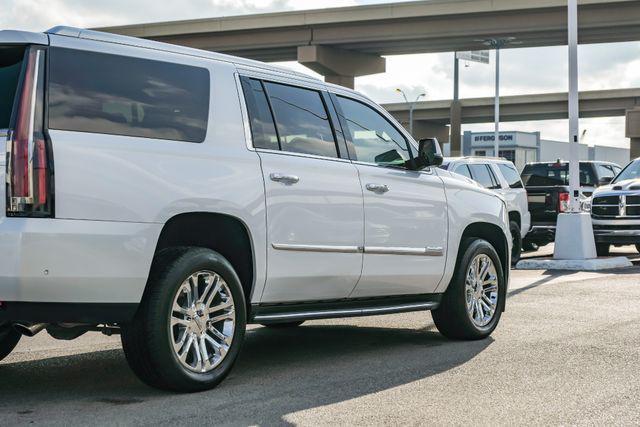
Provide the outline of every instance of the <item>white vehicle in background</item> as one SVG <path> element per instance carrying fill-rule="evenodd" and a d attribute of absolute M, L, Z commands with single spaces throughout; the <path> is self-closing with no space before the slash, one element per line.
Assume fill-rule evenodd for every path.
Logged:
<path fill-rule="evenodd" d="M 457 158 L 445 158 L 440 167 L 473 180 L 483 187 L 494 191 L 503 196 L 507 205 L 513 244 L 512 251 L 512 265 L 518 262 L 522 248 L 522 241 L 530 229 L 531 219 L 528 205 L 527 194 L 520 176 L 514 164 L 510 160 L 485 157 L 459 157 Z"/>

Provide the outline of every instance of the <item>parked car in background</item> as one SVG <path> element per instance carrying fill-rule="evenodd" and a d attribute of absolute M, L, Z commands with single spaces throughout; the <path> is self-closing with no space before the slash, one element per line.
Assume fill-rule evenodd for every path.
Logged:
<path fill-rule="evenodd" d="M 527 198 L 527 194 L 520 176 L 514 164 L 506 159 L 483 157 L 459 157 L 457 158 L 445 158 L 440 167 L 473 180 L 483 187 L 496 192 L 504 197 L 507 204 L 512 240 L 512 264 L 516 264 L 520 257 L 523 240 L 529 231 L 531 222 Z"/>
<path fill-rule="evenodd" d="M 553 162 L 544 162 L 528 163 L 524 168 L 521 175 L 527 192 L 528 202 L 532 227 L 524 242 L 525 250 L 553 242 L 555 238 L 557 215 L 568 210 L 570 201 L 569 184 L 569 166 L 567 161 L 559 161 Z M 621 170 L 620 166 L 614 163 L 601 161 L 581 161 L 579 168 L 581 199 L 588 199 L 597 187 L 608 184 L 617 174 Z"/>
<path fill-rule="evenodd" d="M 43 34 L 0 30 L 0 128 L 8 128 L 6 164 L 0 198 L 0 360 L 14 348 L 21 336 L 46 331 L 56 339 L 73 339 L 90 330 L 121 334 L 124 352 L 131 368 L 147 384 L 164 389 L 193 392 L 214 387 L 229 373 L 240 350 L 248 323 L 292 328 L 312 319 L 430 310 L 439 332 L 454 339 L 482 339 L 494 331 L 504 309 L 509 275 L 511 243 L 507 207 L 502 197 L 437 168 L 442 160 L 432 139 L 417 143 L 389 113 L 362 94 L 289 70 L 250 60 L 151 41 L 67 27 L 57 27 Z"/>
<path fill-rule="evenodd" d="M 610 183 L 595 190 L 592 196 L 590 206 L 596 249 L 599 256 L 605 256 L 609 254 L 611 245 L 619 246 L 633 244 L 640 253 L 640 159 L 635 159 L 626 166 Z"/>

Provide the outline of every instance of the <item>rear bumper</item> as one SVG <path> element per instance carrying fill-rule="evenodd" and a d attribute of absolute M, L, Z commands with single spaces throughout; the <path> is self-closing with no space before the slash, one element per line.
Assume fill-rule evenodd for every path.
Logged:
<path fill-rule="evenodd" d="M 161 224 L 51 219 L 2 218 L 0 222 L 0 298 L 6 314 L 12 310 L 22 310 L 39 307 L 17 304 L 22 303 L 48 303 L 71 304 L 65 308 L 91 309 L 91 304 L 137 304 L 141 300 L 158 237 L 161 230 Z M 59 307 L 51 306 L 55 312 Z"/>
<path fill-rule="evenodd" d="M 81 323 L 98 324 L 125 323 L 133 319 L 139 304 L 130 303 L 126 304 L 120 303 L 101 304 L 91 303 L 43 303 L 21 302 L 3 302 L 0 308 L 0 321 L 22 322 L 65 323 Z"/>

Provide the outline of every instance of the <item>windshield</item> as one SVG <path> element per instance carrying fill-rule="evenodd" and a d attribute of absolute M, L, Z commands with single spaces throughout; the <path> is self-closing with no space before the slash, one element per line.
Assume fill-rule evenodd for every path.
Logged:
<path fill-rule="evenodd" d="M 615 178 L 611 183 L 616 183 L 624 180 L 635 179 L 640 179 L 640 159 L 632 162 L 627 165 Z"/>

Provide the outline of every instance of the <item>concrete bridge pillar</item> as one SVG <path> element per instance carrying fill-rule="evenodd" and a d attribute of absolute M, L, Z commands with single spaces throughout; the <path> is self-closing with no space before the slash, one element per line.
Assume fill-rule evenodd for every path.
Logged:
<path fill-rule="evenodd" d="M 324 76 L 326 82 L 337 84 L 353 89 L 355 77 L 386 72 L 386 59 L 376 55 L 352 51 L 319 45 L 298 46 L 297 53 L 297 58 L 299 63 Z"/>
<path fill-rule="evenodd" d="M 626 137 L 630 138 L 630 157 L 632 160 L 636 158 L 640 157 L 640 106 L 633 109 L 626 112 Z"/>

